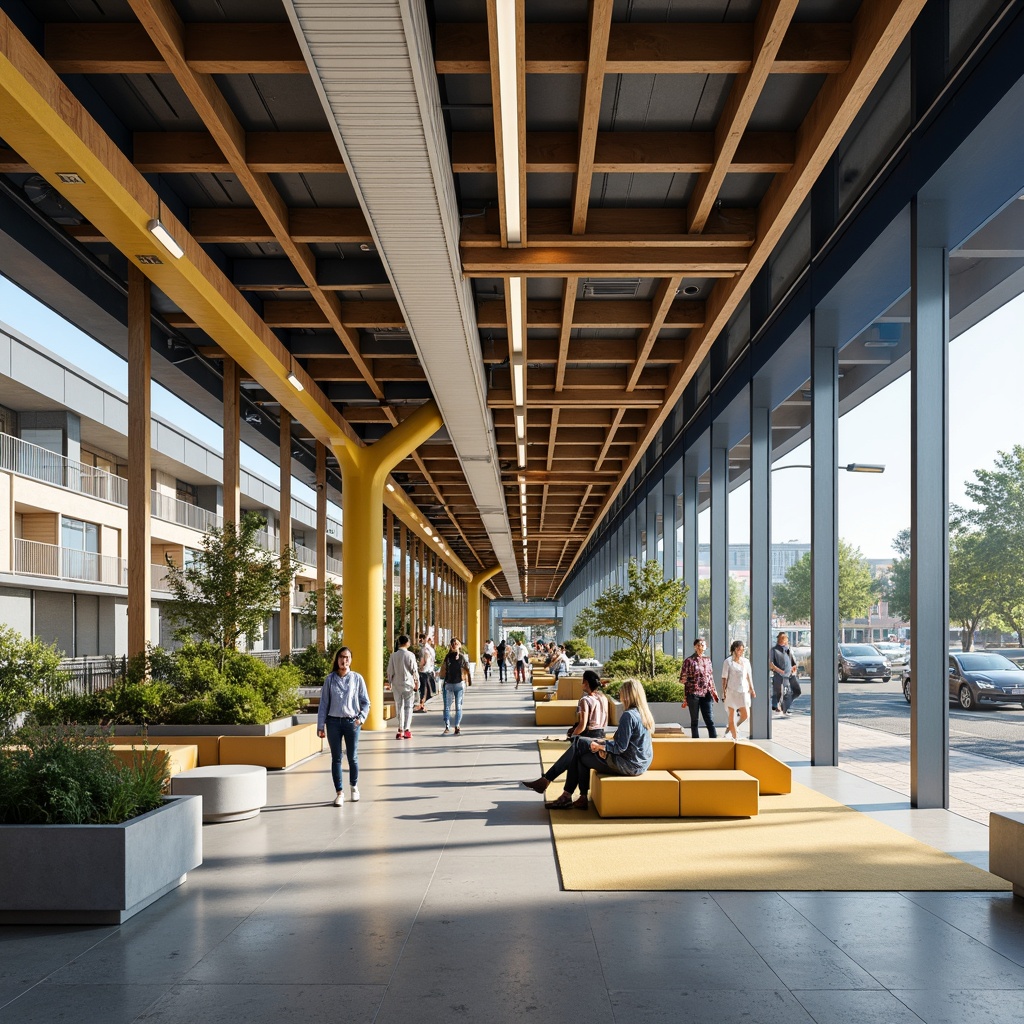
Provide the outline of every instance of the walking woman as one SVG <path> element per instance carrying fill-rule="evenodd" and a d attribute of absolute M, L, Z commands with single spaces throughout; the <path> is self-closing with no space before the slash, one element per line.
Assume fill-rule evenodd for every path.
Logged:
<path fill-rule="evenodd" d="M 461 650 L 461 641 L 457 638 L 452 638 L 447 655 L 442 663 L 444 735 L 449 734 L 452 722 L 451 705 L 454 705 L 454 735 L 460 735 L 465 685 L 469 680 L 469 665 L 468 660 Z"/>
<path fill-rule="evenodd" d="M 619 695 L 624 709 L 614 736 L 604 740 L 579 736 L 574 738 L 566 752 L 539 779 L 521 783 L 538 793 L 544 793 L 550 784 L 564 772 L 566 776 L 562 795 L 557 799 L 544 805 L 549 808 L 587 810 L 589 803 L 590 772 L 636 777 L 647 770 L 653 758 L 652 734 L 654 723 L 642 685 L 636 679 L 627 679 L 622 685 Z M 578 788 L 580 796 L 573 801 L 573 792 Z"/>
<path fill-rule="evenodd" d="M 365 681 L 359 673 L 351 671 L 352 654 L 349 648 L 342 646 L 334 658 L 332 671 L 326 678 L 322 689 L 318 713 L 317 734 L 322 740 L 326 734 L 331 752 L 331 773 L 336 792 L 333 806 L 342 806 L 344 799 L 342 767 L 342 743 L 344 742 L 350 777 L 350 797 L 352 801 L 359 801 L 357 748 L 360 729 L 371 706 Z"/>
<path fill-rule="evenodd" d="M 751 701 L 756 695 L 753 684 L 751 667 L 749 661 L 744 655 L 744 643 L 736 639 L 730 646 L 731 657 L 723 664 L 722 675 L 724 705 L 728 711 L 727 731 L 735 741 L 737 737 L 737 726 L 741 726 L 748 718 Z"/>
<path fill-rule="evenodd" d="M 577 721 L 567 734 L 570 739 L 576 736 L 604 739 L 608 721 L 608 701 L 602 691 L 603 685 L 597 673 L 592 670 L 586 670 L 583 675 L 583 694 L 579 700 L 577 710 Z"/>

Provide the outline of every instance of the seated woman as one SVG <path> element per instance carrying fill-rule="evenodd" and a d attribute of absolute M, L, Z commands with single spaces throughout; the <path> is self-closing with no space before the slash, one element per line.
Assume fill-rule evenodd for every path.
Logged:
<path fill-rule="evenodd" d="M 606 740 L 577 736 L 555 764 L 539 778 L 521 784 L 539 793 L 544 793 L 550 784 L 562 774 L 566 774 L 563 793 L 557 800 L 544 804 L 548 808 L 586 810 L 589 804 L 590 773 L 592 769 L 601 774 L 637 776 L 647 770 L 653 758 L 652 735 L 654 723 L 642 685 L 637 680 L 629 679 L 623 683 L 619 693 L 624 709 L 614 736 Z M 573 801 L 573 793 L 578 788 L 581 795 Z"/>
<path fill-rule="evenodd" d="M 597 673 L 592 670 L 586 670 L 583 676 L 583 695 L 578 702 L 576 723 L 569 730 L 567 734 L 569 739 L 579 736 L 603 739 L 608 723 L 608 700 L 602 692 L 603 685 Z"/>

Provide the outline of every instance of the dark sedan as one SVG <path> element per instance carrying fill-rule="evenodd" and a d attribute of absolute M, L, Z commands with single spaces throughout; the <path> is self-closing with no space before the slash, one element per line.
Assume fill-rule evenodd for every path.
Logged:
<path fill-rule="evenodd" d="M 964 710 L 974 710 L 983 703 L 996 704 L 1019 703 L 1024 709 L 1024 670 L 1002 655 L 991 652 L 966 652 L 949 656 L 948 679 L 948 694 L 950 702 L 957 704 Z M 903 692 L 908 704 L 911 699 L 910 675 L 903 680 Z"/>
<path fill-rule="evenodd" d="M 872 644 L 862 643 L 860 644 L 839 644 L 838 674 L 840 682 L 848 682 L 854 679 L 863 680 L 880 679 L 887 683 L 891 677 L 891 663 Z"/>

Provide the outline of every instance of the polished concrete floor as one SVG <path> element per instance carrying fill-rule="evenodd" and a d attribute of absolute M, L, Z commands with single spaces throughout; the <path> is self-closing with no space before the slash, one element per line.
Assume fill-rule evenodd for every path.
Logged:
<path fill-rule="evenodd" d="M 270 778 L 270 804 L 257 819 L 204 827 L 204 863 L 181 887 L 121 927 L 0 927 L 0 1022 L 72 1022 L 195 1024 L 340 1021 L 346 1024 L 441 1021 L 630 1024 L 677 1021 L 882 1024 L 976 1022 L 1018 1024 L 1024 1019 L 1024 902 L 1006 894 L 782 892 L 579 893 L 561 891 L 546 811 L 516 780 L 537 775 L 536 731 L 525 694 L 491 683 L 468 690 L 464 733 L 443 737 L 438 712 L 416 716 L 414 740 L 397 742 L 392 731 L 362 736 L 360 802 L 335 809 L 326 756 Z M 800 753 L 775 744 L 803 781 L 984 867 L 988 832 L 983 826 L 948 812 L 911 812 L 902 795 L 834 769 L 809 768 Z M 694 849 L 690 867 L 699 879 L 702 853 Z"/>

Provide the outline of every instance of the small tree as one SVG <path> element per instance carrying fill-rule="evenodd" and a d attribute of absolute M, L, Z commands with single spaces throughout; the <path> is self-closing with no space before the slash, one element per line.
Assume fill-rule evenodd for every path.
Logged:
<path fill-rule="evenodd" d="M 330 650 L 342 644 L 343 628 L 343 610 L 342 589 L 340 585 L 328 580 L 324 586 L 327 632 L 324 645 L 325 650 Z M 313 635 L 317 634 L 317 608 L 320 591 L 315 589 L 309 592 L 304 605 L 298 613 L 299 623 Z"/>
<path fill-rule="evenodd" d="M 749 599 L 741 582 L 734 577 L 728 576 L 728 612 L 730 631 L 734 624 L 745 622 L 749 615 Z M 698 631 L 702 634 L 706 634 L 710 631 L 711 621 L 711 581 L 708 577 L 698 580 L 698 594 L 697 609 Z"/>
<path fill-rule="evenodd" d="M 840 539 L 839 544 L 839 616 L 842 621 L 866 616 L 875 598 L 875 589 L 870 570 L 859 549 Z M 774 594 L 774 603 L 777 614 L 792 622 L 804 622 L 811 618 L 811 556 L 809 552 L 787 570 L 784 582 L 776 586 Z"/>
<path fill-rule="evenodd" d="M 59 697 L 71 676 L 59 668 L 62 654 L 55 646 L 48 645 L 37 638 L 27 638 L 12 628 L 0 624 L 0 739 L 5 738 L 15 727 L 21 714 L 31 710 L 40 702 Z"/>
<path fill-rule="evenodd" d="M 526 642 L 526 636 L 525 631 L 519 630 L 511 630 L 508 634 L 508 641 L 517 644 Z"/>
<path fill-rule="evenodd" d="M 628 590 L 616 585 L 609 588 L 581 612 L 572 630 L 574 636 L 589 635 L 616 637 L 627 641 L 636 674 L 654 678 L 655 670 L 652 644 L 654 635 L 680 628 L 689 587 L 680 579 L 665 580 L 660 563 L 651 559 L 641 567 L 636 559 L 631 559 L 628 566 Z"/>
<path fill-rule="evenodd" d="M 997 612 L 1001 591 L 1001 577 L 996 568 L 1002 560 L 1003 554 L 999 546 L 983 533 L 954 528 L 950 532 L 949 549 L 949 619 L 960 626 L 962 650 L 969 651 L 973 649 L 974 634 L 987 618 Z"/>
<path fill-rule="evenodd" d="M 204 536 L 202 550 L 191 563 L 177 567 L 169 557 L 167 584 L 173 599 L 167 605 L 168 616 L 176 625 L 174 635 L 179 641 L 194 637 L 222 648 L 235 648 L 243 637 L 252 647 L 261 635 L 265 622 L 279 607 L 281 589 L 291 586 L 298 563 L 291 548 L 287 548 L 279 555 L 260 546 L 256 537 L 267 525 L 258 512 L 245 512 L 239 525 L 227 521 L 221 528 L 213 528 Z"/>
<path fill-rule="evenodd" d="M 905 621 L 909 621 L 911 614 L 911 539 L 909 527 L 901 531 L 892 542 L 897 554 L 892 563 L 885 587 L 884 595 L 888 601 L 890 610 L 895 616 Z"/>

